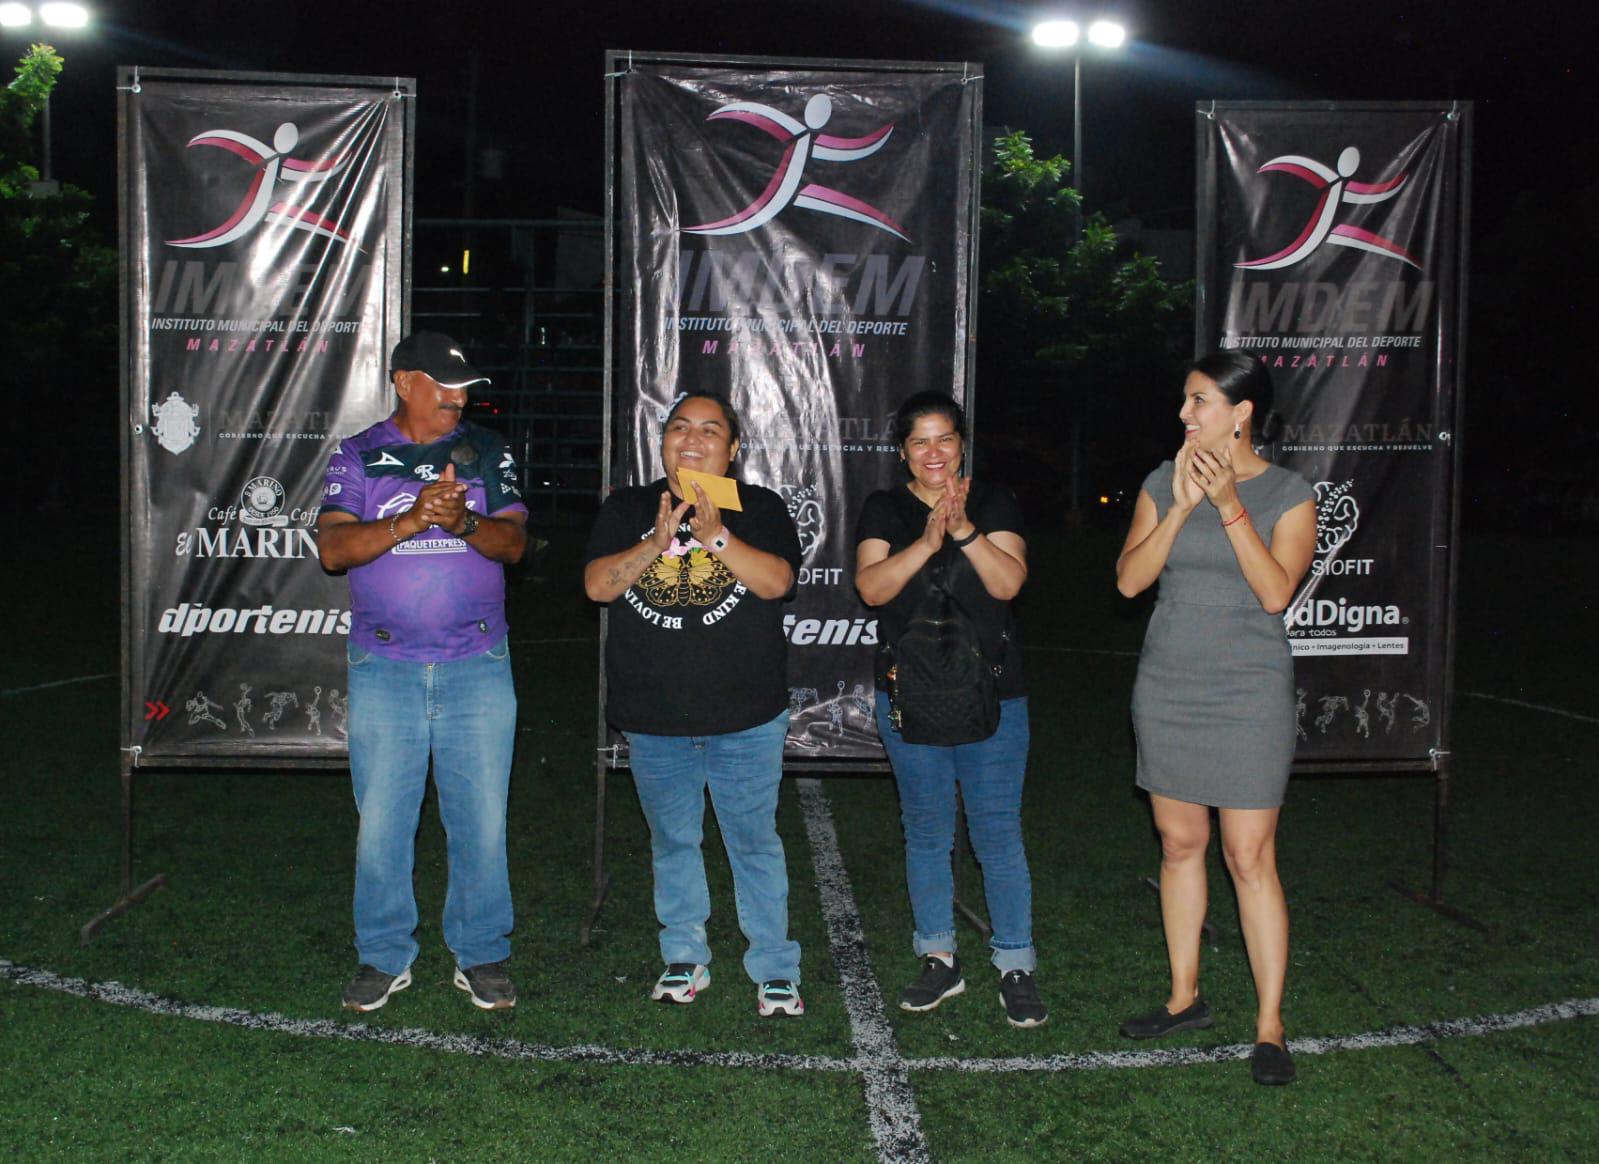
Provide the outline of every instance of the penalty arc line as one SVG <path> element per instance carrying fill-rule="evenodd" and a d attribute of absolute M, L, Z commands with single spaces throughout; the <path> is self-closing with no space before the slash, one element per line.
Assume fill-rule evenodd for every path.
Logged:
<path fill-rule="evenodd" d="M 8 689 L 0 691 L 0 697 L 7 697 L 67 686 L 113 678 L 117 677 L 119 673 L 101 673 L 74 677 L 45 683 Z"/>
<path fill-rule="evenodd" d="M 94 983 L 0 960 L 0 981 L 163 1016 L 296 1036 L 380 1044 L 512 1060 L 606 1066 L 688 1066 L 860 1073 L 879 1066 L 870 1059 L 772 1053 L 616 1049 L 597 1045 L 554 1046 L 470 1035 L 449 1035 L 413 1028 L 382 1028 L 356 1022 L 295 1018 L 274 1013 L 186 1003 L 111 981 Z M 1425 1023 L 1349 1035 L 1290 1039 L 1289 1048 L 1298 1055 L 1315 1055 L 1402 1047 L 1451 1038 L 1476 1037 L 1599 1015 L 1598 997 L 1554 1002 L 1514 1012 Z M 1247 1058 L 1251 1046 L 1241 1044 L 1218 1047 L 1081 1053 L 1040 1056 L 963 1059 L 956 1057 L 895 1058 L 905 1070 L 983 1073 L 1052 1072 L 1203 1065 Z"/>
<path fill-rule="evenodd" d="M 1324 1055 L 1337 1052 L 1398 1048 L 1452 1038 L 1473 1037 L 1599 1015 L 1599 998 L 1565 1000 L 1510 1013 L 1439 1021 L 1342 1036 L 1290 1038 L 1288 1048 L 1297 1055 Z M 927 1057 L 906 1061 L 912 1070 L 946 1070 L 979 1073 L 1046 1072 L 1186 1066 L 1248 1059 L 1254 1050 L 1250 1043 L 1223 1046 L 1142 1051 L 1095 1052 L 1043 1056 L 986 1058 Z"/>
<path fill-rule="evenodd" d="M 757 1054 L 736 1052 L 662 1051 L 611 1048 L 597 1045 L 552 1046 L 509 1039 L 492 1039 L 469 1035 L 450 1035 L 414 1028 L 384 1028 L 357 1022 L 294 1018 L 274 1013 L 185 1003 L 111 981 L 94 983 L 0 960 L 0 980 L 157 1015 L 290 1035 L 360 1043 L 376 1043 L 439 1052 L 526 1061 L 614 1066 L 634 1065 L 780 1068 L 827 1071 L 851 1071 L 860 1069 L 854 1061 L 818 1056 Z"/>
<path fill-rule="evenodd" d="M 869 1122 L 880 1161 L 926 1161 L 931 1159 L 906 1065 L 899 1052 L 867 950 L 864 929 L 843 859 L 834 822 L 820 780 L 813 777 L 796 781 L 832 958 L 839 975 L 840 991 L 846 1006 L 856 1058 L 865 1064 L 862 1074 Z"/>
<path fill-rule="evenodd" d="M 1599 724 L 1599 717 L 1587 715 L 1547 705 L 1476 691 L 1467 691 L 1462 694 L 1472 697 L 1543 712 L 1591 724 Z"/>

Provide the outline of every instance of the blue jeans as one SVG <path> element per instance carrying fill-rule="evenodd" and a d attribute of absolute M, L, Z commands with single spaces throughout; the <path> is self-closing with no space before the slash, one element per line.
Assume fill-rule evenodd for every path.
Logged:
<path fill-rule="evenodd" d="M 448 852 L 448 885 L 443 915 L 444 938 L 462 968 L 508 958 L 513 917 L 506 854 L 506 805 L 515 732 L 516 704 L 506 639 L 467 659 L 436 663 L 398 661 L 376 655 L 352 643 L 347 647 L 350 763 L 359 816 L 354 903 L 356 946 L 360 961 L 394 975 L 406 969 L 416 957 L 418 913 L 413 890 L 414 845 L 431 757 Z"/>
<path fill-rule="evenodd" d="M 635 786 L 651 833 L 656 916 L 661 926 L 660 953 L 665 963 L 711 964 L 706 928 L 711 908 L 702 851 L 705 792 L 709 790 L 733 874 L 737 916 L 749 946 L 742 961 L 747 975 L 757 983 L 778 979 L 800 982 L 800 946 L 788 937 L 788 880 L 784 850 L 775 825 L 788 714 L 786 710 L 767 723 L 742 731 L 710 736 L 668 736 L 627 732 Z"/>
<path fill-rule="evenodd" d="M 991 933 L 991 961 L 1001 974 L 1018 969 L 1033 972 L 1036 961 L 1031 928 L 1031 881 L 1022 839 L 1020 810 L 1030 736 L 1027 699 L 1002 700 L 1000 723 L 994 735 L 982 742 L 955 746 L 906 744 L 889 720 L 889 701 L 885 692 L 876 693 L 876 725 L 893 769 L 899 792 L 906 843 L 906 874 L 913 915 L 915 954 L 956 950 L 953 902 L 952 850 L 954 845 L 957 783 L 963 800 L 973 850 L 982 869 Z"/>

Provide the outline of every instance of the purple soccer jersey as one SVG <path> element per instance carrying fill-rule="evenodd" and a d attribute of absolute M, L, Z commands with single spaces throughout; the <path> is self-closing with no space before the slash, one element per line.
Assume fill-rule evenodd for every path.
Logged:
<path fill-rule="evenodd" d="M 351 642 L 386 658 L 415 662 L 442 662 L 478 655 L 506 635 L 503 566 L 472 549 L 465 540 L 435 527 L 397 545 L 372 562 L 349 569 L 352 615 Z M 502 439 L 487 430 L 466 422 L 438 442 L 423 446 L 407 441 L 390 418 L 338 443 L 326 471 L 322 509 L 343 511 L 362 521 L 387 520 L 412 508 L 423 485 L 437 481 L 455 452 L 456 478 L 469 485 L 466 504 L 473 513 L 492 516 L 527 511 L 520 498 L 515 461 Z"/>

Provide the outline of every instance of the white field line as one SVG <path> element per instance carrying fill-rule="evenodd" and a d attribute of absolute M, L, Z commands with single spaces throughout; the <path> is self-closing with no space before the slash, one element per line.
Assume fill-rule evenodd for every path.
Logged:
<path fill-rule="evenodd" d="M 1599 997 L 1551 1003 L 1512 1013 L 1455 1019 L 1343 1036 L 1291 1038 L 1288 1042 L 1289 1049 L 1297 1055 L 1322 1055 L 1336 1052 L 1396 1048 L 1449 1038 L 1478 1037 L 1498 1032 L 1599 1015 Z M 912 1070 L 946 1070 L 981 1073 L 1048 1072 L 1182 1066 L 1248 1059 L 1253 1049 L 1249 1043 L 1225 1046 L 1144 1051 L 1095 1052 L 1012 1058 L 977 1058 L 935 1057 L 906 1060 Z"/>
<path fill-rule="evenodd" d="M 103 673 L 80 676 L 39 684 L 8 689 L 0 691 L 0 697 L 6 697 L 51 689 L 71 685 L 114 678 L 118 677 L 118 673 Z"/>
<path fill-rule="evenodd" d="M 269 1012 L 260 1013 L 234 1008 L 196 1005 L 165 998 L 115 982 L 92 983 L 0 960 L 0 978 L 14 983 L 159 1015 L 297 1036 L 394 1045 L 441 1052 L 528 1061 L 602 1065 L 695 1066 L 831 1071 L 853 1071 L 861 1069 L 855 1061 L 818 1056 L 729 1052 L 666 1051 L 609 1048 L 595 1045 L 555 1046 L 466 1035 L 443 1035 L 425 1030 L 387 1028 L 327 1019 L 297 1019 Z"/>
<path fill-rule="evenodd" d="M 1599 724 L 1599 717 L 1578 713 L 1560 708 L 1482 692 L 1469 691 L 1461 693 L 1471 697 L 1543 712 L 1572 719 L 1589 724 Z"/>
<path fill-rule="evenodd" d="M 915 1095 L 884 1011 L 883 1001 L 867 952 L 864 930 L 841 854 L 834 822 L 820 780 L 811 777 L 796 780 L 833 962 L 837 969 L 857 1060 L 861 1061 L 868 1118 L 880 1161 L 925 1161 L 931 1158 L 923 1132 Z"/>
<path fill-rule="evenodd" d="M 424 1030 L 385 1028 L 328 1019 L 299 1019 L 232 1008 L 188 1004 L 111 981 L 98 984 L 0 960 L 0 978 L 11 983 L 154 1014 L 289 1035 L 411 1047 L 448 1053 L 529 1061 L 624 1066 L 689 1066 L 848 1072 L 870 1071 L 877 1065 L 864 1055 L 854 1058 L 766 1053 L 617 1049 L 594 1045 L 554 1046 L 465 1035 L 442 1035 Z M 1550 1003 L 1514 1012 L 1462 1018 L 1347 1035 L 1290 1039 L 1292 1052 L 1305 1056 L 1402 1047 L 1445 1039 L 1482 1036 L 1599 1015 L 1599 997 Z M 1072 1053 L 1055 1055 L 989 1058 L 931 1057 L 894 1059 L 904 1070 L 991 1073 L 1079 1071 L 1201 1065 L 1248 1058 L 1250 1045 L 1238 1044 L 1219 1047 Z"/>

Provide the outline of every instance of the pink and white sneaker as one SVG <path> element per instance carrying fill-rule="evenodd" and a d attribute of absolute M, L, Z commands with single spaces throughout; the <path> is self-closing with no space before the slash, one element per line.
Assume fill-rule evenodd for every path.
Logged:
<path fill-rule="evenodd" d="M 656 1001 L 687 1005 L 693 1003 L 699 993 L 708 988 L 710 977 L 709 969 L 704 965 L 685 963 L 673 963 L 668 965 L 653 987 L 651 998 Z"/>

